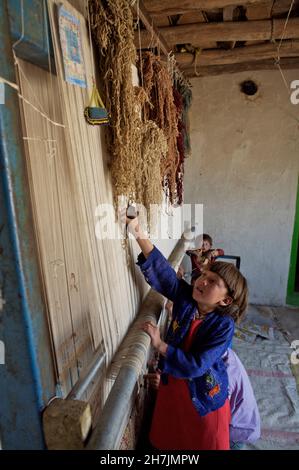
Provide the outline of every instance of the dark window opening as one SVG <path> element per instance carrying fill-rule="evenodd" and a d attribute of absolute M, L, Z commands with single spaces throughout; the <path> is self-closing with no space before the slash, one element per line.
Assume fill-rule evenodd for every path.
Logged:
<path fill-rule="evenodd" d="M 243 81 L 240 85 L 241 92 L 249 96 L 252 96 L 256 94 L 258 89 L 258 87 L 254 81 L 250 80 Z"/>

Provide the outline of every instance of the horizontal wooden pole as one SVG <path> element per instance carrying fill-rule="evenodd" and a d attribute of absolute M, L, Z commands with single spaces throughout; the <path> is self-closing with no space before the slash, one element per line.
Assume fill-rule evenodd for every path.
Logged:
<path fill-rule="evenodd" d="M 196 0 L 144 0 L 144 4 L 149 14 L 154 15 L 164 15 L 168 16 L 171 15 L 182 14 L 199 10 L 208 10 L 227 7 L 232 5 L 235 6 L 244 5 L 242 6 L 253 4 L 263 3 L 263 0 Z"/>
<path fill-rule="evenodd" d="M 197 66 L 207 66 L 231 64 L 245 63 L 277 58 L 277 45 L 271 43 L 258 45 L 247 46 L 236 48 L 232 50 L 214 49 L 216 50 L 204 50 L 197 55 Z M 279 52 L 280 57 L 299 57 L 299 40 L 290 40 L 282 42 Z M 177 63 L 183 70 L 193 65 L 195 60 L 194 54 L 188 53 L 179 53 L 175 55 Z"/>
<path fill-rule="evenodd" d="M 132 9 L 137 16 L 138 16 L 144 25 L 150 37 L 153 38 L 153 42 L 162 50 L 160 51 L 166 55 L 172 50 L 170 48 L 155 26 L 153 21 L 142 1 L 143 0 L 139 0 L 139 2 L 132 5 Z M 137 33 L 138 37 L 139 39 L 139 33 Z"/>
<path fill-rule="evenodd" d="M 290 18 L 285 31 L 283 34 L 285 20 L 278 19 L 273 21 L 273 32 L 272 29 L 272 24 L 271 20 L 262 20 L 242 22 L 201 23 L 197 23 L 167 27 L 162 27 L 157 30 L 171 47 L 176 44 L 188 44 L 199 45 L 208 41 L 249 41 L 256 40 L 260 41 L 274 39 L 281 39 L 282 35 L 286 39 L 292 39 L 299 38 L 299 18 Z M 154 46 L 152 36 L 146 31 L 141 31 L 141 48 L 148 48 L 150 43 Z M 139 47 L 139 39 L 137 34 L 135 40 L 136 47 Z"/>
<path fill-rule="evenodd" d="M 278 67 L 275 64 L 273 60 L 269 60 L 265 61 L 258 61 L 249 63 L 231 64 L 197 67 L 197 73 L 196 75 L 194 66 L 184 69 L 184 76 L 188 78 L 196 77 L 213 76 L 225 74 L 230 73 L 237 73 L 246 71 L 249 72 L 260 70 L 269 70 L 278 71 Z M 299 69 L 299 58 L 283 58 L 280 62 L 280 66 L 282 70 L 291 69 Z"/>

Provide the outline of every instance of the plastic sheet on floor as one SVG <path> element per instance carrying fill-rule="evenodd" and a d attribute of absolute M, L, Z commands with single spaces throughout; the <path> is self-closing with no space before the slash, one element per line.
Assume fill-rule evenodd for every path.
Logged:
<path fill-rule="evenodd" d="M 290 363 L 292 350 L 289 343 L 281 332 L 274 327 L 274 332 L 271 329 L 267 339 L 265 335 L 259 335 L 258 326 L 248 329 L 248 323 L 236 329 L 236 333 L 233 343 L 233 347 L 243 363 L 250 378 L 258 404 L 261 418 L 261 437 L 256 443 L 246 445 L 244 449 L 277 450 L 292 450 L 299 449 L 299 397 L 294 370 Z M 261 328 L 264 333 L 269 330 Z"/>

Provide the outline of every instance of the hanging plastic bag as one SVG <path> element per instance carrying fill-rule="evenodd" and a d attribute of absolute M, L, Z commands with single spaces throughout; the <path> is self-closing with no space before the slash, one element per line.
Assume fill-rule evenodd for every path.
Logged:
<path fill-rule="evenodd" d="M 89 124 L 95 125 L 108 124 L 109 122 L 109 116 L 107 111 L 103 103 L 99 93 L 94 82 L 93 87 L 89 105 L 85 108 L 84 113 L 86 120 Z"/>

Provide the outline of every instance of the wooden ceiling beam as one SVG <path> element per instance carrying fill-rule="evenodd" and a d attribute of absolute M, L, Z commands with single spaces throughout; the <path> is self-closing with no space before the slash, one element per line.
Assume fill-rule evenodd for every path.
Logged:
<path fill-rule="evenodd" d="M 228 6 L 238 6 L 243 5 L 243 6 L 261 3 L 265 0 L 144 0 L 144 4 L 149 14 L 153 16 L 161 15 L 172 16 L 170 15 L 182 14 L 198 10 L 209 10 L 221 8 L 224 8 Z"/>
<path fill-rule="evenodd" d="M 230 21 L 234 21 L 234 14 L 236 9 L 234 6 L 230 5 L 231 6 L 224 7 L 223 10 L 223 21 L 225 22 Z M 236 41 L 231 41 L 227 43 L 229 44 L 230 49 L 232 49 L 235 47 Z"/>
<path fill-rule="evenodd" d="M 248 5 L 246 9 L 246 16 L 249 21 L 253 20 L 266 19 L 271 17 L 272 10 L 273 4 L 273 0 L 269 0 L 266 2 L 264 2 L 260 4 Z M 286 11 L 287 14 L 287 12 L 290 5 L 289 5 Z"/>
<path fill-rule="evenodd" d="M 194 66 L 184 70 L 184 76 L 188 78 L 197 77 L 212 76 L 230 73 L 238 73 L 246 71 L 251 72 L 259 70 L 278 70 L 277 66 L 270 60 L 265 61 L 260 61 L 237 64 L 224 65 L 208 66 L 201 67 L 197 69 L 197 74 L 195 74 Z M 299 68 L 299 58 L 285 58 L 281 59 L 280 66 L 283 70 L 290 69 L 295 69 Z"/>
<path fill-rule="evenodd" d="M 285 23 L 285 19 L 274 19 L 272 31 L 272 20 L 264 20 L 241 22 L 198 23 L 159 28 L 159 32 L 170 47 L 176 44 L 198 44 L 209 41 L 248 41 L 255 40 L 264 41 L 272 39 L 281 39 L 283 32 Z M 284 39 L 294 39 L 299 37 L 299 18 L 290 18 L 287 25 L 284 35 Z M 151 35 L 146 31 L 141 31 L 141 48 L 148 48 L 150 43 L 154 46 Z M 139 47 L 139 39 L 136 34 L 135 41 L 136 47 Z"/>
<path fill-rule="evenodd" d="M 197 58 L 197 68 L 209 66 L 237 64 L 266 60 L 271 59 L 274 61 L 277 57 L 277 46 L 271 43 L 267 44 L 263 44 L 255 46 L 247 46 L 240 48 L 236 48 L 232 50 L 224 50 L 219 49 L 202 51 Z M 299 61 L 299 40 L 291 40 L 282 42 L 279 52 L 280 58 L 293 57 L 298 57 Z M 183 71 L 193 65 L 194 61 L 194 55 L 190 53 L 179 53 L 175 55 L 177 63 Z"/>

